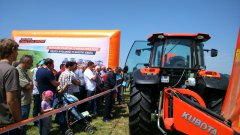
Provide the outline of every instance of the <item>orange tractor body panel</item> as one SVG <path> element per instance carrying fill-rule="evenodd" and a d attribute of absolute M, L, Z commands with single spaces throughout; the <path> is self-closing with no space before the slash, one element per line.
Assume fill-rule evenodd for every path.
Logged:
<path fill-rule="evenodd" d="M 212 110 L 206 109 L 204 102 L 199 95 L 192 91 L 187 89 L 175 88 L 164 88 L 163 109 L 163 114 L 162 114 L 164 125 L 167 130 L 172 130 L 174 129 L 178 131 L 182 132 L 186 134 L 201 135 L 209 134 L 216 135 L 227 135 L 240 134 L 240 30 L 239 34 L 235 54 L 232 72 L 228 89 L 226 95 L 221 113 L 225 120 L 221 122 L 217 117 L 212 117 L 208 112 Z M 199 104 L 203 108 L 205 108 L 205 112 L 190 103 L 188 103 L 180 98 L 181 95 L 186 97 L 187 96 L 193 97 Z M 220 76 L 214 72 L 200 71 L 199 75 L 219 78 Z M 169 106 L 173 106 L 173 116 L 169 118 Z M 172 104 L 170 104 L 170 97 L 172 97 Z M 226 124 L 229 120 L 232 124 Z"/>

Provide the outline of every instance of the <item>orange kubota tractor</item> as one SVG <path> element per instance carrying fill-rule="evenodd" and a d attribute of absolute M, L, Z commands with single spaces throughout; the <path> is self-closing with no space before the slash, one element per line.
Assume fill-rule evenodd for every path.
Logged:
<path fill-rule="evenodd" d="M 224 104 L 222 111 L 222 106 L 228 85 L 229 79 L 227 76 L 214 71 L 207 71 L 204 61 L 204 51 L 211 51 L 211 56 L 213 57 L 217 56 L 217 50 L 213 49 L 209 50 L 203 49 L 204 45 L 203 43 L 211 37 L 207 34 L 200 33 L 196 34 L 172 34 L 158 33 L 150 36 L 147 41 L 136 41 L 133 45 L 127 59 L 125 66 L 125 72 L 129 73 L 131 80 L 129 111 L 129 126 L 131 135 L 140 134 L 152 134 L 151 126 L 152 116 L 155 116 L 158 127 L 162 134 L 167 134 L 167 131 L 176 131 L 179 133 L 191 134 L 196 135 L 210 134 L 217 135 L 226 135 L 235 133 L 239 133 L 239 111 L 239 89 L 239 48 L 237 51 L 235 62 L 238 58 L 238 68 L 234 66 L 236 71 L 233 70 L 233 74 Z M 233 121 L 231 117 L 238 118 L 238 121 Z M 235 88 L 231 88 L 231 84 L 235 84 Z M 232 81 L 238 79 L 235 83 Z M 236 79 L 233 79 L 234 75 Z"/>

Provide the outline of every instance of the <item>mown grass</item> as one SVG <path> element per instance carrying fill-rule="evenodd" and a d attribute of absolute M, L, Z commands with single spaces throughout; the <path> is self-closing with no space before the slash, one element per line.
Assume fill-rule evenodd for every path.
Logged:
<path fill-rule="evenodd" d="M 102 116 L 93 116 L 93 118 L 90 124 L 95 130 L 94 135 L 127 135 L 129 134 L 128 123 L 128 109 L 127 104 L 129 101 L 129 93 L 128 91 L 124 93 L 123 98 L 123 104 L 121 105 L 114 105 L 113 112 L 114 117 L 111 121 L 106 123 L 102 121 Z M 83 123 L 76 123 L 71 127 L 72 131 L 73 129 L 74 135 L 90 135 L 90 133 L 84 131 L 85 126 L 83 121 L 80 121 Z M 51 130 L 51 134 L 56 135 L 64 135 L 67 129 L 57 124 L 53 123 L 52 126 Z M 39 128 L 35 126 L 33 126 L 33 123 L 30 123 L 27 128 L 27 135 L 38 135 L 39 133 Z M 30 115 L 31 117 L 32 115 L 32 111 Z"/>

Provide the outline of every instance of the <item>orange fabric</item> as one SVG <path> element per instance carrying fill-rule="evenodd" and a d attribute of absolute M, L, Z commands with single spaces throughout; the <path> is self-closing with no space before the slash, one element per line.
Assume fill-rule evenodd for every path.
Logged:
<path fill-rule="evenodd" d="M 108 66 L 113 69 L 119 65 L 119 61 L 120 49 L 120 31 L 114 31 L 116 32 L 112 34 L 110 38 L 109 54 L 108 61 Z"/>
<path fill-rule="evenodd" d="M 86 37 L 84 38 L 89 37 L 89 38 L 96 37 L 110 37 L 116 33 L 120 33 L 120 31 L 118 30 L 18 30 L 14 30 L 12 33 L 12 40 L 14 36 L 21 36 L 25 37 L 29 36 L 40 37 Z"/>
<path fill-rule="evenodd" d="M 240 28 L 239 30 L 237 44 L 236 48 L 234 61 L 233 64 L 232 72 L 228 88 L 224 102 L 222 110 L 222 113 L 225 118 L 232 121 L 232 128 L 240 134 Z"/>

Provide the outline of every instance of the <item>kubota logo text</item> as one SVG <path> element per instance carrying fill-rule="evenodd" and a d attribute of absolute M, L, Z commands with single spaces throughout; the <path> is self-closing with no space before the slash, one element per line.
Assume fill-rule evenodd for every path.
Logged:
<path fill-rule="evenodd" d="M 185 111 L 182 115 L 182 118 L 186 119 L 187 121 L 197 126 L 201 129 L 203 130 L 207 130 L 207 132 L 213 135 L 217 135 L 217 129 L 216 129 L 208 124 L 195 117 L 190 114 L 189 114 L 186 112 Z"/>

